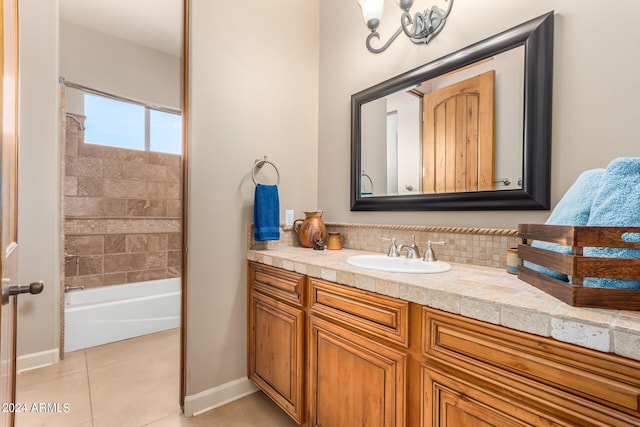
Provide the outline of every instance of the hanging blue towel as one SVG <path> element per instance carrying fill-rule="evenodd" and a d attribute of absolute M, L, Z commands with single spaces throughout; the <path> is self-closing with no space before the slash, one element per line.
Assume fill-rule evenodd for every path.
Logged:
<path fill-rule="evenodd" d="M 612 161 L 608 166 L 604 174 L 600 188 L 595 197 L 587 225 L 592 226 L 640 227 L 640 158 L 619 158 Z M 640 258 L 640 249 L 626 248 L 585 248 L 583 256 L 594 257 L 631 258 Z M 604 278 L 585 278 L 583 286 L 609 288 L 640 289 L 640 280 L 627 280 Z M 638 241 L 637 236 L 632 236 L 628 241 Z"/>
<path fill-rule="evenodd" d="M 556 206 L 545 224 L 556 225 L 567 225 L 582 226 L 587 225 L 593 201 L 605 171 L 604 169 L 594 169 L 583 172 L 577 179 L 574 184 L 570 187 Z M 541 241 L 534 241 L 531 246 L 565 254 L 571 254 L 573 248 Z M 525 261 L 524 265 L 534 270 L 560 280 L 568 281 L 570 279 L 565 275 L 541 266 Z"/>
<path fill-rule="evenodd" d="M 255 188 L 254 201 L 254 237 L 255 241 L 279 240 L 280 236 L 279 209 L 279 202 L 278 187 L 275 185 L 269 185 L 257 184 Z"/>

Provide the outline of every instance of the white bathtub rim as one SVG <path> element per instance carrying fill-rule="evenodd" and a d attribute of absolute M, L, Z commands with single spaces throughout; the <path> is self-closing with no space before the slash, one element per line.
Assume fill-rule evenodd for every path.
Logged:
<path fill-rule="evenodd" d="M 125 292 L 127 297 L 133 298 L 146 296 L 149 294 L 136 292 L 137 290 L 151 286 L 158 291 L 156 294 L 172 292 L 180 292 L 181 288 L 180 277 L 175 278 L 170 278 L 139 282 L 102 286 L 70 291 L 65 294 L 65 305 L 70 306 L 76 306 L 84 304 L 98 303 L 102 303 L 110 301 L 117 301 L 122 299 L 122 292 Z M 109 297 L 113 294 L 120 295 L 117 297 Z M 160 292 L 161 288 L 164 291 Z M 81 302 L 74 302 L 77 300 Z"/>
<path fill-rule="evenodd" d="M 180 327 L 181 305 L 180 278 L 170 280 L 173 284 L 158 286 L 158 281 L 139 282 L 131 284 L 109 286 L 111 292 L 98 292 L 108 296 L 109 300 L 104 302 L 76 304 L 72 306 L 65 304 L 65 342 L 64 351 L 69 352 L 123 340 Z M 140 297 L 130 297 L 127 292 L 126 286 L 135 287 L 133 294 L 140 295 L 140 289 L 145 287 L 148 292 L 159 292 Z M 110 293 L 125 293 L 123 297 L 112 298 Z M 96 292 L 95 288 L 73 292 Z M 173 288 L 171 292 L 163 292 L 168 285 Z"/>
<path fill-rule="evenodd" d="M 96 308 L 100 307 L 104 307 L 115 306 L 132 301 L 148 301 L 153 300 L 160 299 L 167 296 L 180 296 L 182 292 L 172 292 L 155 295 L 151 295 L 143 297 L 130 298 L 116 299 L 105 302 L 95 303 L 72 304 L 65 303 L 65 313 L 85 310 L 90 307 Z"/>

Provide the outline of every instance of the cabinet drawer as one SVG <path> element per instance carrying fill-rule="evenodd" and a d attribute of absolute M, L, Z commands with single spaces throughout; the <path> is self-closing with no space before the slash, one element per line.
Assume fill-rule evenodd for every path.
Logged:
<path fill-rule="evenodd" d="M 310 279 L 310 307 L 313 312 L 326 316 L 333 320 L 337 320 L 357 329 L 408 347 L 408 303 L 394 298 L 379 295 L 316 279 Z"/>
<path fill-rule="evenodd" d="M 286 270 L 261 264 L 251 263 L 250 274 L 249 279 L 253 290 L 275 297 L 279 299 L 291 302 L 297 305 L 302 305 L 304 276 L 300 274 Z"/>
<path fill-rule="evenodd" d="M 512 400 L 491 392 L 459 378 L 435 367 L 423 364 L 421 367 L 422 377 L 421 427 L 464 427 L 468 426 L 485 427 L 497 426 L 504 427 L 528 427 L 532 426 L 563 427 L 576 426 L 576 423 L 566 421 L 528 406 L 525 402 Z M 580 423 L 581 427 L 588 425 Z"/>
<path fill-rule="evenodd" d="M 612 407 L 631 415 L 631 419 L 638 420 L 640 415 L 640 362 L 556 341 L 552 339 L 530 335 L 502 327 L 452 315 L 428 308 L 422 308 L 422 351 L 424 356 L 437 360 L 482 378 L 493 376 L 500 377 L 502 386 L 512 388 L 542 402 L 556 401 L 559 405 L 581 412 L 588 412 L 592 406 L 588 401 Z M 640 425 L 640 421 L 627 424 L 628 420 L 623 416 L 619 425 Z"/>

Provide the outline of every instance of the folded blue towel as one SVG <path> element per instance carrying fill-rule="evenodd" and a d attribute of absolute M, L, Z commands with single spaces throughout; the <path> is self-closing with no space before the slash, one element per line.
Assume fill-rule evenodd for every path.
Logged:
<path fill-rule="evenodd" d="M 547 220 L 544 224 L 557 225 L 571 225 L 582 226 L 587 225 L 592 205 L 595 195 L 605 171 L 604 169 L 594 169 L 583 172 L 577 179 L 560 200 Z M 573 248 L 541 241 L 534 241 L 531 246 L 565 254 L 571 254 Z M 570 279 L 566 275 L 554 271 L 542 266 L 525 261 L 524 265 L 534 270 L 560 280 L 568 281 Z"/>
<path fill-rule="evenodd" d="M 640 226 L 640 158 L 619 158 L 612 161 L 608 166 L 605 172 L 599 189 L 594 200 L 587 225 L 592 226 L 607 226 L 636 227 Z M 618 248 L 585 248 L 583 256 L 595 257 L 640 258 L 640 249 Z M 601 278 L 585 278 L 583 286 L 609 288 L 640 289 L 640 280 L 628 280 Z"/>
<path fill-rule="evenodd" d="M 595 196 L 600 185 L 605 169 L 600 168 L 585 171 L 579 175 L 577 179 L 561 199 L 546 222 L 545 224 L 582 226 L 587 225 Z"/>
<path fill-rule="evenodd" d="M 257 184 L 255 189 L 254 200 L 254 237 L 255 241 L 279 240 L 280 236 L 279 209 L 279 202 L 278 187 L 275 185 L 269 185 Z"/>

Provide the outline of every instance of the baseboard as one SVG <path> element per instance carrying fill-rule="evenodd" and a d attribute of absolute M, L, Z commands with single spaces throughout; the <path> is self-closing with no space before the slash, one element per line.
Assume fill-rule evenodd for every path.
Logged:
<path fill-rule="evenodd" d="M 16 359 L 16 370 L 18 374 L 27 371 L 38 368 L 52 365 L 60 361 L 60 351 L 58 347 L 50 350 L 18 356 Z"/>
<path fill-rule="evenodd" d="M 240 378 L 193 395 L 186 395 L 183 409 L 184 415 L 188 417 L 195 416 L 243 397 L 258 391 L 258 388 L 247 378 Z"/>

